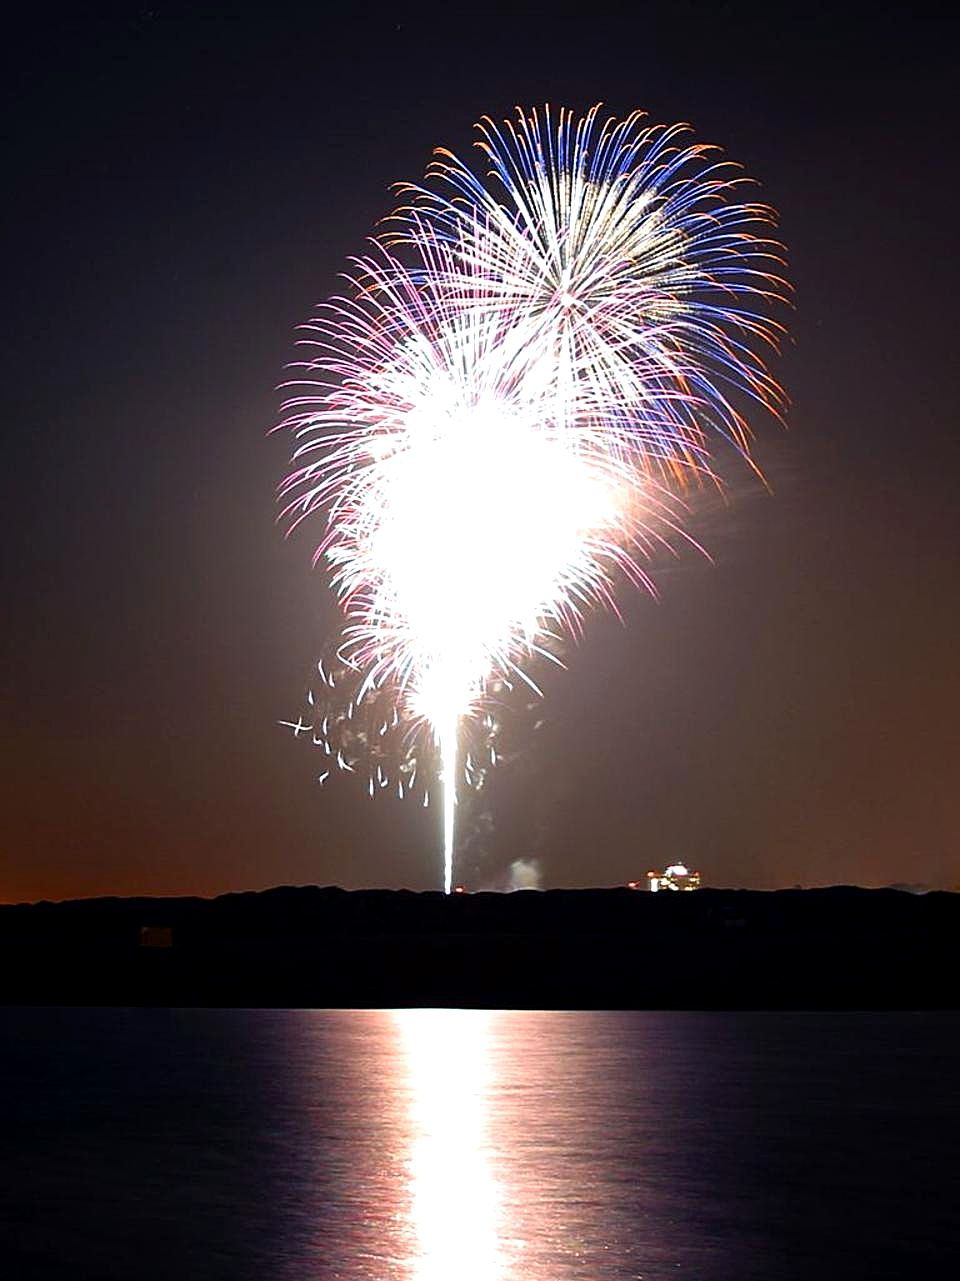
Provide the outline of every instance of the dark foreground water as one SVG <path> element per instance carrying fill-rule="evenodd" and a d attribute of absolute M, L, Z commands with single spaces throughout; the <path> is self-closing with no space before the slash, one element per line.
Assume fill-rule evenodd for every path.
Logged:
<path fill-rule="evenodd" d="M 960 1016 L 949 1014 L 839 1014 L 8 1010 L 0 1011 L 0 1273 L 10 1281 L 540 1281 L 855 1279 L 955 1276 L 960 1248 Z"/>

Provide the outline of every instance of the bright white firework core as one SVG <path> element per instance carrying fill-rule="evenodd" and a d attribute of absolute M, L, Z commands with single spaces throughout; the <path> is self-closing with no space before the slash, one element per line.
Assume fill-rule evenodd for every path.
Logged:
<path fill-rule="evenodd" d="M 463 405 L 455 385 L 436 382 L 421 403 L 404 416 L 401 430 L 371 433 L 370 455 L 377 480 L 367 488 L 363 510 L 366 537 L 364 574 L 374 581 L 372 612 L 407 658 L 408 711 L 430 723 L 441 756 L 444 794 L 445 891 L 451 890 L 458 720 L 472 710 L 491 674 L 508 675 L 513 668 L 510 655 L 535 645 L 545 621 L 595 548 L 596 536 L 610 537 L 619 515 L 618 484 L 607 468 L 576 448 L 583 443 L 572 430 L 559 431 L 543 419 L 543 402 L 529 407 L 493 394 Z"/>

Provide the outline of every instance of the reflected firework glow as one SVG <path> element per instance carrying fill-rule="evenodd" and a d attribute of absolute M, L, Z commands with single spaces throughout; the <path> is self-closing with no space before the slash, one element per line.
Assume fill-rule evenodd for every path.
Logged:
<path fill-rule="evenodd" d="M 501 1189 L 495 1176 L 490 1147 L 488 1107 L 492 1076 L 490 1048 L 495 1012 L 468 1010 L 403 1010 L 393 1013 L 405 1057 L 411 1130 L 409 1169 L 412 1222 L 416 1240 L 410 1275 L 416 1281 L 498 1281 L 504 1276 L 501 1248 Z"/>

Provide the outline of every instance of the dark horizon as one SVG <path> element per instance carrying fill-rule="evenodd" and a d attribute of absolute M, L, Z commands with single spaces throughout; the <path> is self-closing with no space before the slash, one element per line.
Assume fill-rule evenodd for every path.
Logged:
<path fill-rule="evenodd" d="M 948 893 L 920 895 L 852 888 L 768 892 L 716 890 L 652 894 L 622 888 L 452 895 L 385 890 L 347 891 L 332 887 L 279 888 L 216 898 L 111 898 L 55 904 L 0 905 L 0 924 L 7 963 L 0 977 L 0 1004 L 101 1007 L 368 1008 L 637 1009 L 955 1009 L 958 1001 L 954 975 L 960 896 Z"/>
<path fill-rule="evenodd" d="M 762 888 L 826 884 L 960 884 L 960 803 L 955 778 L 960 718 L 960 517 L 954 478 L 960 457 L 952 307 L 958 271 L 949 236 L 958 178 L 949 161 L 957 22 L 918 10 L 711 6 L 637 6 L 629 17 L 390 13 L 327 16 L 305 5 L 247 14 L 183 5 L 24 17 L 9 32 L 4 85 L 12 181 L 7 288 L 4 608 L 5 780 L 0 902 L 132 894 L 213 894 L 285 883 L 438 887 L 441 861 L 437 816 L 338 779 L 318 789 L 318 753 L 277 725 L 295 718 L 335 614 L 322 571 L 311 569 L 312 530 L 284 541 L 273 502 L 289 442 L 268 435 L 295 332 L 390 205 L 390 183 L 419 176 L 434 145 L 468 146 L 475 118 L 545 101 L 691 121 L 698 136 L 742 163 L 780 214 L 798 298 L 788 347 L 774 369 L 793 400 L 787 433 L 757 417 L 757 450 L 772 496 L 729 458 L 730 503 L 694 498 L 690 527 L 712 553 L 652 566 L 660 598 L 624 597 L 624 622 L 596 616 L 542 705 L 543 726 L 467 826 L 456 879 L 472 887 L 505 883 L 511 862 L 536 859 L 544 886 L 619 885 L 676 859 L 699 865 L 706 884 Z"/>

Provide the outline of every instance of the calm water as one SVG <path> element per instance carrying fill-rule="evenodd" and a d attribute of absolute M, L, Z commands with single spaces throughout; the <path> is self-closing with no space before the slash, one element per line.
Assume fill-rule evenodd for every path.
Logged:
<path fill-rule="evenodd" d="M 795 1014 L 6 1010 L 1 1012 L 0 1271 L 10 1281 L 607 1281 L 927 1278 L 951 1275 L 960 1255 L 960 1015 Z"/>

